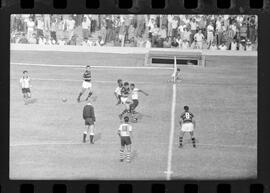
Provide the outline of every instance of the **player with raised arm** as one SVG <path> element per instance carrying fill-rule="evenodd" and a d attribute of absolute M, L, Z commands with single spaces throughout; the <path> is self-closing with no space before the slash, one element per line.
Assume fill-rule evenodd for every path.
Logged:
<path fill-rule="evenodd" d="M 134 83 L 132 83 L 131 85 L 130 83 L 131 97 L 132 101 L 133 101 L 131 105 L 130 106 L 130 110 L 132 114 L 138 113 L 135 110 L 139 103 L 138 96 L 139 98 L 139 93 L 142 93 L 146 96 L 150 95 L 149 94 L 140 89 L 136 88 Z"/>
<path fill-rule="evenodd" d="M 195 124 L 194 115 L 189 111 L 189 107 L 188 106 L 184 106 L 184 111 L 181 115 L 180 117 L 181 119 L 179 123 L 180 123 L 180 129 L 179 144 L 179 148 L 182 148 L 183 146 L 183 138 L 185 133 L 189 131 L 191 138 L 194 149 L 196 146 L 196 141 L 194 135 Z"/>
<path fill-rule="evenodd" d="M 83 79 L 82 88 L 77 99 L 77 100 L 79 103 L 81 99 L 80 99 L 83 94 L 84 94 L 86 90 L 90 90 L 89 91 L 87 98 L 85 99 L 86 101 L 90 98 L 93 93 L 92 88 L 92 82 L 91 84 L 92 78 L 91 73 L 91 69 L 90 65 L 87 65 L 85 69 L 85 72 L 83 74 Z"/>
<path fill-rule="evenodd" d="M 125 105 L 125 109 L 119 116 L 120 119 L 122 119 L 123 115 L 127 113 L 130 113 L 130 105 L 132 104 L 132 100 L 131 100 L 128 98 L 130 94 L 129 82 L 128 84 L 128 82 L 124 82 L 124 86 L 121 89 L 121 103 Z"/>
<path fill-rule="evenodd" d="M 24 102 L 25 105 L 27 105 L 28 99 L 32 98 L 31 97 L 31 90 L 30 92 L 31 83 L 30 85 L 31 80 L 28 74 L 28 71 L 25 70 L 24 72 L 23 70 L 23 74 L 20 80 L 20 85 L 22 90 Z"/>
<path fill-rule="evenodd" d="M 94 144 L 94 131 L 95 123 L 96 119 L 93 104 L 92 106 L 91 102 L 89 102 L 84 106 L 83 111 L 83 118 L 85 122 L 85 132 L 83 134 L 83 143 L 87 142 L 86 141 L 87 135 L 90 134 L 89 136 L 90 138 L 90 143 L 93 144 Z"/>
<path fill-rule="evenodd" d="M 118 130 L 118 134 L 120 138 L 121 145 L 120 150 L 120 161 L 123 162 L 125 158 L 125 146 L 126 148 L 126 160 L 127 162 L 131 162 L 131 147 L 132 127 L 129 123 L 129 117 L 125 116 L 124 119 L 124 123 L 121 124 Z"/>
<path fill-rule="evenodd" d="M 122 104 L 121 103 L 121 90 L 123 86 L 123 82 L 122 79 L 118 79 L 117 82 L 118 85 L 114 92 L 115 98 L 116 96 L 117 101 L 116 105 Z"/>

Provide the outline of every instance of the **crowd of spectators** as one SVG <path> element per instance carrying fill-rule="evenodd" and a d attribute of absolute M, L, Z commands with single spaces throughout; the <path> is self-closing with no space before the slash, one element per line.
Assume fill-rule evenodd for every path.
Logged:
<path fill-rule="evenodd" d="M 97 15 L 93 14 L 89 15 L 74 15 L 70 14 L 66 15 L 34 14 L 15 14 L 11 16 L 11 43 L 20 43 L 58 45 L 73 45 L 96 46 L 115 46 L 144 47 L 175 48 L 190 49 L 233 50 L 257 50 L 257 16 L 251 15 Z"/>

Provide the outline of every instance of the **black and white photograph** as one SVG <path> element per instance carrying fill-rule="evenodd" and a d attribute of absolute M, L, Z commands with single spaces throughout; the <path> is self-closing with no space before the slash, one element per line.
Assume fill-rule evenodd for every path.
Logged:
<path fill-rule="evenodd" d="M 9 179 L 14 180 L 236 180 L 257 178 L 257 137 L 258 133 L 257 122 L 258 48 L 258 15 L 198 15 L 185 14 L 179 15 L 125 14 L 11 14 L 10 19 L 10 107 L 9 156 Z"/>

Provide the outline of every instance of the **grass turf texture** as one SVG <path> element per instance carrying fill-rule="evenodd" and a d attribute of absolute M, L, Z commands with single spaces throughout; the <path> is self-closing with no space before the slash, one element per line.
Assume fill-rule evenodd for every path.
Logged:
<path fill-rule="evenodd" d="M 93 89 L 98 98 L 94 104 L 97 118 L 96 128 L 99 138 L 94 145 L 81 143 L 84 129 L 84 122 L 82 118 L 82 110 L 84 103 L 77 103 L 76 99 L 81 87 L 81 77 L 84 69 L 80 68 L 47 67 L 35 66 L 23 66 L 11 64 L 10 99 L 10 179 L 128 179 L 132 180 L 141 179 L 165 180 L 167 167 L 169 136 L 170 131 L 172 92 L 172 84 L 167 82 L 173 70 L 163 69 L 113 69 L 93 68 Z M 177 87 L 175 131 L 172 155 L 172 179 L 225 179 L 256 178 L 257 172 L 257 57 L 234 57 L 206 56 L 207 67 L 181 66 L 183 81 Z M 113 95 L 118 77 L 133 83 L 151 95 L 147 97 L 141 95 L 138 110 L 144 116 L 134 125 L 133 158 L 131 164 L 119 162 L 119 155 L 120 141 L 117 135 L 117 130 L 120 123 L 118 116 L 124 107 L 115 105 L 116 101 Z M 68 64 L 112 66 L 141 66 L 144 61 L 144 55 L 77 53 L 53 52 L 11 51 L 11 63 L 17 63 Z M 189 105 L 191 111 L 195 116 L 197 126 L 195 134 L 198 140 L 198 148 L 194 149 L 188 141 L 189 135 L 185 135 L 184 149 L 178 149 L 179 117 L 184 105 Z M 34 99 L 32 104 L 24 105 L 18 81 L 24 69 L 29 71 L 33 83 L 32 94 Z M 68 99 L 66 103 L 61 102 L 63 97 Z"/>

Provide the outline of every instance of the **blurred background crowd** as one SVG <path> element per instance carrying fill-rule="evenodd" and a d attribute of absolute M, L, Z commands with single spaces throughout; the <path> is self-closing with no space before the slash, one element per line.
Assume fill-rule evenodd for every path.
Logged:
<path fill-rule="evenodd" d="M 37 44 L 44 45 L 70 45 L 93 46 L 108 46 L 131 47 L 154 47 L 165 48 L 194 49 L 229 50 L 257 50 L 257 31 L 258 23 L 257 16 L 251 15 L 103 15 L 87 14 L 81 15 L 69 14 L 65 15 L 35 14 L 13 14 L 11 17 L 11 43 Z"/>

